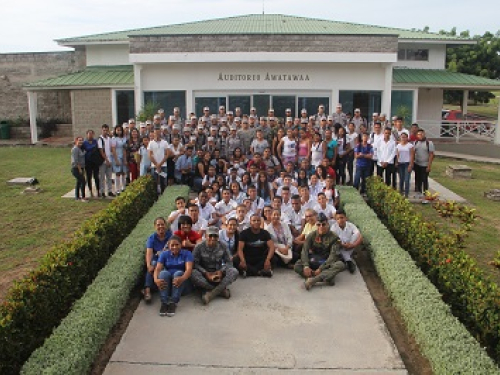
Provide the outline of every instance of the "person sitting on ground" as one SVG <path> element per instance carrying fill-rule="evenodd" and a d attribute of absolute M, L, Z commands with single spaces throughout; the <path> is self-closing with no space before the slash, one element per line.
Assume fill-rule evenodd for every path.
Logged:
<path fill-rule="evenodd" d="M 301 259 L 295 265 L 294 269 L 298 274 L 306 279 L 304 283 L 306 290 L 310 290 L 317 282 L 325 282 L 330 285 L 334 285 L 334 279 L 337 274 L 345 269 L 344 263 L 340 260 L 338 255 L 339 247 L 339 239 L 337 235 L 330 230 L 328 219 L 323 213 L 318 214 L 317 229 L 307 236 L 301 252 Z"/>
<path fill-rule="evenodd" d="M 214 298 L 219 295 L 227 299 L 231 298 L 228 286 L 234 282 L 238 276 L 238 272 L 233 266 L 230 254 L 226 247 L 219 241 L 219 228 L 212 226 L 207 229 L 207 238 L 196 246 L 193 252 L 194 264 L 194 269 L 192 275 L 192 283 L 204 290 L 202 297 L 202 302 L 206 305 Z"/>
<path fill-rule="evenodd" d="M 255 276 L 272 277 L 273 274 L 271 261 L 274 255 L 274 244 L 269 233 L 265 230 L 260 228 L 261 221 L 259 215 L 253 214 L 250 220 L 250 228 L 242 231 L 239 237 L 238 252 L 237 256 L 233 259 L 234 264 L 240 271 L 243 277 L 250 276 Z"/>
<path fill-rule="evenodd" d="M 318 194 L 317 198 L 317 202 L 318 202 L 314 209 L 318 214 L 321 213 L 325 214 L 325 216 L 329 219 L 327 220 L 332 220 L 335 218 L 335 214 L 336 210 L 334 206 L 327 203 L 327 199 L 325 193 L 322 192 Z"/>
<path fill-rule="evenodd" d="M 231 199 L 231 194 L 229 188 L 224 188 L 222 191 L 222 200 L 218 201 L 215 205 L 215 214 L 219 220 L 219 224 L 226 225 L 227 219 L 227 215 L 231 213 L 231 212 L 235 212 L 238 205 L 235 201 Z"/>
<path fill-rule="evenodd" d="M 164 316 L 166 315 L 170 317 L 175 315 L 177 304 L 179 303 L 181 295 L 189 293 L 192 289 L 190 279 L 193 267 L 193 256 L 190 251 L 182 249 L 182 241 L 179 237 L 174 235 L 168 242 L 168 248 L 162 252 L 158 260 L 154 273 L 154 280 L 160 291 L 161 301 L 161 305 L 159 315 Z"/>
<path fill-rule="evenodd" d="M 288 187 L 291 195 L 295 195 L 298 194 L 298 190 L 297 187 L 292 184 L 292 176 L 290 175 L 285 175 L 285 177 L 283 179 L 283 185 L 279 186 L 275 195 L 280 196 L 282 195 L 282 191 L 284 187 Z"/>
<path fill-rule="evenodd" d="M 226 246 L 227 250 L 228 250 L 232 260 L 237 253 L 238 245 L 239 234 L 238 229 L 238 220 L 234 217 L 230 217 L 227 221 L 225 228 L 219 231 L 219 240 L 222 244 Z"/>
<path fill-rule="evenodd" d="M 181 239 L 182 248 L 187 250 L 192 251 L 196 245 L 202 241 L 202 236 L 197 232 L 192 229 L 193 222 L 190 216 L 181 216 L 178 221 L 178 230 L 173 233 Z"/>
<path fill-rule="evenodd" d="M 154 279 L 153 275 L 159 256 L 165 247 L 169 239 L 172 235 L 171 231 L 166 228 L 166 220 L 162 217 L 157 217 L 154 222 L 155 232 L 148 237 L 146 244 L 145 262 L 147 270 L 145 278 L 145 283 L 143 293 L 145 302 L 149 303 L 152 299 L 151 290 L 154 286 Z"/>
<path fill-rule="evenodd" d="M 302 247 L 308 234 L 315 230 L 316 228 L 317 216 L 317 212 L 313 209 L 306 209 L 304 212 L 304 219 L 305 219 L 301 234 L 294 238 L 294 245 L 298 245 L 294 251 L 297 251 L 299 254 Z M 300 250 L 299 249 L 300 246 Z"/>
<path fill-rule="evenodd" d="M 293 237 L 290 230 L 289 225 L 282 222 L 281 219 L 281 211 L 277 210 L 273 210 L 271 216 L 271 224 L 265 225 L 264 229 L 268 231 L 275 246 L 275 254 L 274 259 L 276 264 L 283 266 L 286 266 L 292 259 L 292 251 Z"/>
<path fill-rule="evenodd" d="M 199 216 L 199 209 L 198 205 L 191 203 L 188 206 L 187 211 L 188 209 L 188 215 L 191 217 L 192 221 L 192 230 L 197 232 L 201 237 L 204 237 L 206 229 L 208 228 L 208 222 Z"/>
<path fill-rule="evenodd" d="M 289 226 L 292 236 L 295 237 L 299 236 L 303 228 L 304 222 L 305 209 L 302 208 L 301 204 L 301 200 L 299 195 L 295 195 L 291 197 L 291 208 L 287 209 L 284 213 L 290 221 Z"/>
<path fill-rule="evenodd" d="M 331 227 L 331 231 L 335 233 L 339 237 L 341 242 L 340 247 L 340 253 L 350 273 L 354 273 L 356 269 L 356 265 L 352 259 L 352 255 L 355 249 L 362 244 L 363 240 L 362 236 L 358 228 L 352 223 L 347 220 L 346 213 L 342 210 L 338 210 L 335 215 L 336 221 Z"/>
<path fill-rule="evenodd" d="M 174 231 L 178 229 L 178 220 L 180 216 L 184 215 L 188 215 L 188 210 L 186 207 L 186 202 L 184 197 L 180 196 L 178 196 L 175 200 L 176 207 L 177 209 L 171 212 L 167 219 L 167 221 L 170 226 L 170 228 L 174 230 Z"/>

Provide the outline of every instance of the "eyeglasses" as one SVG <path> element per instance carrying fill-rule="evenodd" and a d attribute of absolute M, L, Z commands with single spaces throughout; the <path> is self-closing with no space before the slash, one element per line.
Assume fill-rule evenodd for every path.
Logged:
<path fill-rule="evenodd" d="M 319 222 L 315 224 L 319 227 L 324 227 L 328 225 L 328 223 L 324 222 Z"/>

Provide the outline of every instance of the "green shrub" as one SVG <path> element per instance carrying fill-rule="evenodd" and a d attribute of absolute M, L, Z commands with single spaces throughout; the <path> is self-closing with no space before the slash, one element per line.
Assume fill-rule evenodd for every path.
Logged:
<path fill-rule="evenodd" d="M 42 258 L 39 266 L 11 288 L 0 308 L 0 373 L 16 373 L 24 362 L 36 348 L 40 346 L 52 331 L 69 312 L 74 301 L 81 297 L 89 285 L 121 242 L 153 204 L 156 198 L 155 186 L 152 177 L 144 177 L 135 181 L 117 198 L 104 209 L 83 223 L 70 240 L 55 246 Z"/>
<path fill-rule="evenodd" d="M 168 188 L 158 201 L 140 221 L 130 234 L 121 244 L 87 290 L 81 299 L 77 301 L 71 311 L 45 342 L 43 346 L 36 350 L 25 364 L 22 370 L 22 374 L 53 374 L 78 375 L 87 373 L 108 336 L 109 332 L 118 320 L 122 310 L 128 300 L 130 292 L 143 271 L 145 243 L 148 236 L 154 231 L 153 222 L 156 217 L 165 216 L 175 209 L 175 199 L 178 195 L 188 197 L 189 188 L 185 186 L 174 186 Z"/>
<path fill-rule="evenodd" d="M 408 330 L 415 338 L 422 352 L 429 360 L 435 374 L 498 374 L 499 370 L 492 360 L 465 328 L 451 313 L 449 306 L 443 302 L 440 293 L 416 265 L 407 251 L 402 248 L 388 230 L 380 221 L 375 213 L 367 205 L 355 189 L 342 187 L 341 192 L 342 201 L 349 220 L 358 226 L 369 248 L 376 268 L 395 306 L 399 310 Z M 409 220 L 413 221 L 412 217 L 408 215 Z M 392 215 L 396 215 L 396 211 L 392 211 Z M 409 224 L 401 223 L 403 227 Z M 382 206 L 385 202 L 379 202 Z"/>
<path fill-rule="evenodd" d="M 387 186 L 378 178 L 372 178 L 367 185 L 367 191 L 369 203 L 403 248 L 407 250 L 416 263 L 441 293 L 444 301 L 450 306 L 453 313 L 469 330 L 488 351 L 495 361 L 500 362 L 500 295 L 497 285 L 486 276 L 474 260 L 465 253 L 460 246 L 463 230 L 449 232 L 440 230 L 432 223 L 428 222 L 418 214 L 414 210 L 410 203 L 395 191 Z M 470 226 L 470 216 L 466 212 L 473 211 L 457 207 L 453 202 L 439 204 L 438 211 L 452 216 L 459 217 L 465 227 Z"/>

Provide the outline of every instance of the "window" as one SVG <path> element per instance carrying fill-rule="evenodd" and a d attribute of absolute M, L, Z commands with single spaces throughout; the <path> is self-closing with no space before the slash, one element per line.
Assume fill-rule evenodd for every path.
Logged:
<path fill-rule="evenodd" d="M 175 107 L 179 107 L 181 115 L 181 117 L 186 118 L 186 91 L 157 91 L 153 92 L 144 92 L 144 103 L 154 103 L 158 104 L 160 108 L 164 109 L 165 113 L 167 117 L 172 114 Z"/>
<path fill-rule="evenodd" d="M 393 90 L 391 96 L 391 112 L 392 116 L 400 116 L 404 118 L 405 124 L 411 124 L 413 116 L 413 91 L 397 90 Z"/>
<path fill-rule="evenodd" d="M 253 105 L 256 109 L 256 113 L 260 116 L 267 116 L 268 112 L 268 110 L 270 107 L 270 95 L 260 94 L 256 95 L 253 95 Z"/>
<path fill-rule="evenodd" d="M 325 106 L 325 112 L 328 116 L 330 114 L 329 107 L 329 97 L 298 97 L 298 108 L 299 112 L 304 108 L 306 109 L 309 116 L 314 115 L 318 113 L 318 108 L 321 104 Z"/>
<path fill-rule="evenodd" d="M 218 110 L 220 106 L 226 107 L 226 97 L 195 97 L 195 113 L 197 117 L 203 116 L 203 107 L 209 107 L 210 111 L 210 114 L 218 114 Z"/>
<path fill-rule="evenodd" d="M 251 102 L 250 96 L 229 96 L 228 99 L 229 99 L 228 108 L 225 108 L 229 111 L 235 111 L 235 108 L 239 107 L 241 109 L 241 113 L 244 114 L 249 114 L 250 112 L 250 100 Z"/>
<path fill-rule="evenodd" d="M 135 117 L 135 112 L 134 91 L 132 90 L 116 91 L 115 93 L 116 97 L 117 123 L 121 124 L 128 121 L 130 119 Z"/>
<path fill-rule="evenodd" d="M 427 49 L 410 49 L 400 48 L 398 51 L 398 61 L 428 61 L 429 57 L 429 50 Z"/>
<path fill-rule="evenodd" d="M 340 90 L 339 93 L 339 102 L 342 104 L 344 113 L 349 114 L 347 113 L 353 114 L 354 109 L 359 108 L 361 112 L 361 116 L 370 119 L 373 112 L 380 113 L 381 109 L 381 91 L 360 91 Z"/>
<path fill-rule="evenodd" d="M 272 108 L 274 109 L 274 113 L 276 117 L 284 118 L 286 113 L 286 109 L 289 108 L 292 110 L 292 115 L 296 113 L 296 105 L 295 101 L 296 97 L 294 96 L 280 96 L 276 95 L 275 97 L 273 94 L 272 99 Z"/>

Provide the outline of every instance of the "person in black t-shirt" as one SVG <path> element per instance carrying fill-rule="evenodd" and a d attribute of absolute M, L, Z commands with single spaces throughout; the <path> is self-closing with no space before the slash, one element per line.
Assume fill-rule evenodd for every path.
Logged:
<path fill-rule="evenodd" d="M 260 228 L 261 222 L 259 215 L 255 214 L 251 216 L 249 228 L 242 231 L 239 237 L 238 250 L 237 256 L 233 260 L 234 266 L 239 269 L 243 277 L 250 276 L 257 276 L 272 277 L 273 274 L 271 262 L 274 254 L 274 244 L 268 231 Z"/>

